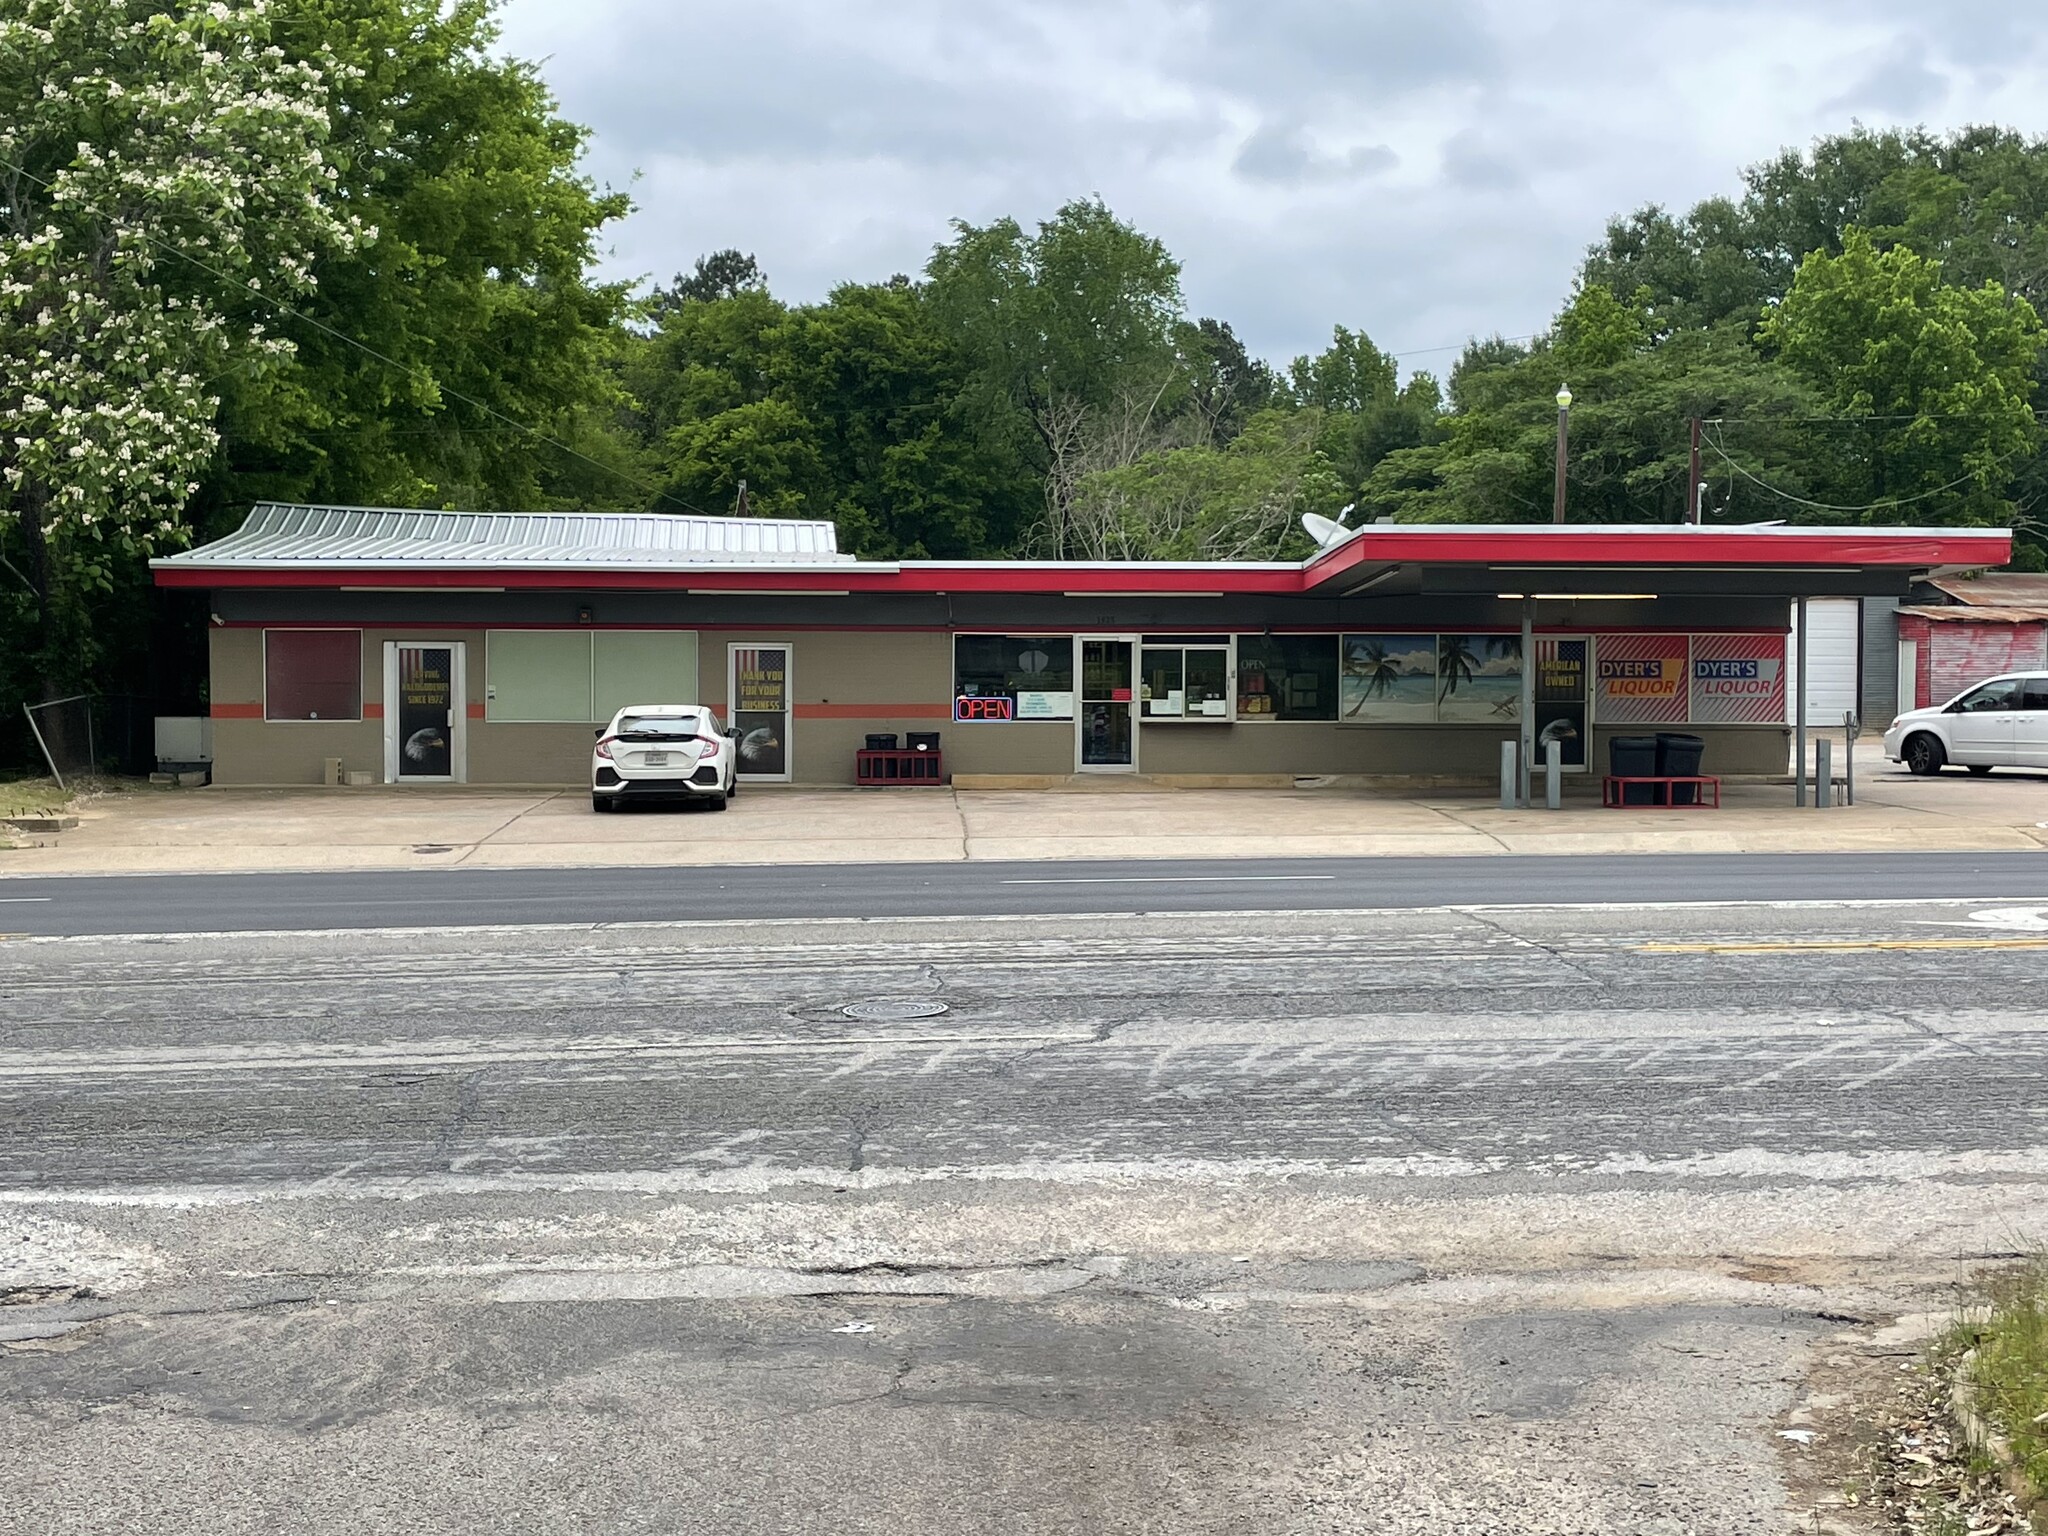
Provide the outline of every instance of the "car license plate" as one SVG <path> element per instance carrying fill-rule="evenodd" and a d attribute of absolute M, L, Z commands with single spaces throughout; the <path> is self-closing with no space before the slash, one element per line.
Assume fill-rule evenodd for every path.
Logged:
<path fill-rule="evenodd" d="M 666 751 L 650 751 L 643 754 L 643 760 L 647 766 L 666 766 L 669 755 Z"/>

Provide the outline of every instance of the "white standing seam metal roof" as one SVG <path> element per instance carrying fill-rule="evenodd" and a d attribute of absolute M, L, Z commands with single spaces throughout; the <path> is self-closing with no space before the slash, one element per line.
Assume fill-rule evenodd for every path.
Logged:
<path fill-rule="evenodd" d="M 457 565 L 470 569 L 773 567 L 781 569 L 844 566 L 855 561 L 837 550 L 835 526 L 829 522 L 646 513 L 594 512 L 520 514 L 378 509 L 262 503 L 254 507 L 239 531 L 199 548 L 151 561 L 153 567 L 214 569 L 363 568 Z"/>

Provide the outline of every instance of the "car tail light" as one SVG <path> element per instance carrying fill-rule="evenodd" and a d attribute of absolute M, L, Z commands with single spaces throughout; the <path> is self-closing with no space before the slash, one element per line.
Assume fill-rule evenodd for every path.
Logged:
<path fill-rule="evenodd" d="M 718 738 L 697 737 L 692 739 L 702 747 L 715 751 L 721 744 Z"/>
<path fill-rule="evenodd" d="M 616 738 L 603 738 L 597 742 L 594 750 L 597 756 L 609 760 L 613 758 L 611 743 Z"/>

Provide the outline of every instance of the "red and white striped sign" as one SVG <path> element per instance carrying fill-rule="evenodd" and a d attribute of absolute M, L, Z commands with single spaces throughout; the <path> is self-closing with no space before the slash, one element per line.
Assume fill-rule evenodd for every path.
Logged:
<path fill-rule="evenodd" d="M 1691 676 L 1691 721 L 1703 724 L 1783 724 L 1787 717 L 1785 665 L 1786 638 L 1783 634 L 1701 634 L 1693 637 Z"/>
<path fill-rule="evenodd" d="M 1688 719 L 1689 637 L 1684 634 L 1601 634 L 1596 640 L 1595 721 L 1613 725 L 1680 724 Z"/>

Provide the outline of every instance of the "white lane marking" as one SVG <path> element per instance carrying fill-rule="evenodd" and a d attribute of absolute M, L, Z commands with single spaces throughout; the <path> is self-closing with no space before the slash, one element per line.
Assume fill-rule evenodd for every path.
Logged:
<path fill-rule="evenodd" d="M 42 945 L 199 942 L 280 938 L 337 938 L 370 935 L 430 938 L 464 935 L 629 932 L 686 932 L 729 929 L 815 928 L 839 924 L 867 927 L 882 925 L 937 926 L 960 924 L 1006 925 L 1020 923 L 1112 923 L 1157 916 L 1294 921 L 1382 914 L 1433 915 L 1509 912 L 1620 913 L 1734 910 L 1811 911 L 1981 907 L 1987 897 L 1734 899 L 1680 901 L 1475 903 L 1406 907 L 1350 907 L 1271 909 L 1206 909 L 1194 914 L 1150 912 L 1138 909 L 1068 913 L 992 913 L 774 918 L 633 920 L 586 922 L 367 925 L 347 927 L 151 931 L 52 935 L 7 935 L 11 943 Z M 2048 904 L 2048 895 L 2002 899 Z"/>
<path fill-rule="evenodd" d="M 13 898 L 0 897 L 0 904 L 50 903 L 54 898 L 45 897 Z"/>
<path fill-rule="evenodd" d="M 1883 1067 L 1837 1085 L 1836 1091 L 1845 1093 L 1861 1088 L 1908 1067 L 1928 1057 L 1948 1051 L 1954 1048 L 1948 1040 L 1934 1040 L 1919 1050 L 1894 1060 Z"/>
<path fill-rule="evenodd" d="M 1241 875 L 1134 877 L 1074 877 L 1007 879 L 999 882 L 1004 885 L 1099 885 L 1210 883 L 1252 883 L 1330 881 L 1338 877 L 1325 874 L 1293 874 L 1289 875 Z"/>
<path fill-rule="evenodd" d="M 2004 930 L 2039 931 L 2048 930 L 2048 907 L 2004 907 L 1971 912 L 1968 917 L 1971 923 Z"/>

